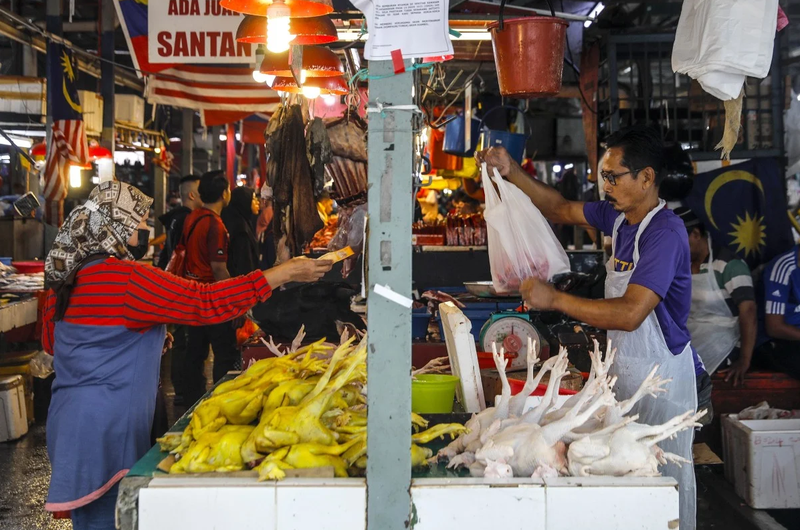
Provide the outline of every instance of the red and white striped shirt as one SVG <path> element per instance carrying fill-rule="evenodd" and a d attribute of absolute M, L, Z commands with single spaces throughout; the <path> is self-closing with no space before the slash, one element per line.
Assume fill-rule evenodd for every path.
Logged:
<path fill-rule="evenodd" d="M 124 326 L 133 331 L 145 331 L 153 326 L 165 324 L 202 325 L 222 323 L 241 316 L 254 305 L 269 298 L 273 290 L 260 271 L 210 284 L 204 284 L 178 277 L 156 268 L 111 257 L 78 271 L 68 307 L 62 321 L 89 326 Z M 57 295 L 50 290 L 44 306 L 42 344 L 45 351 L 54 354 L 55 304 Z"/>

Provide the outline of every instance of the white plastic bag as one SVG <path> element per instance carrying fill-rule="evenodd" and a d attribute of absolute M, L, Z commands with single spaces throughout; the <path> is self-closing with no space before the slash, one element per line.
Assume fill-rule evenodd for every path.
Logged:
<path fill-rule="evenodd" d="M 777 25 L 778 0 L 684 0 L 676 33 L 672 56 L 672 67 L 675 72 L 686 74 L 699 82 L 705 91 L 723 101 L 736 99 L 739 95 L 746 76 L 763 78 L 768 74 L 772 61 L 773 47 Z"/>
<path fill-rule="evenodd" d="M 507 182 L 494 169 L 494 177 L 490 178 L 485 164 L 482 164 L 482 178 L 486 201 L 484 216 L 486 221 L 490 265 L 494 289 L 498 292 L 517 292 L 525 279 L 532 277 L 545 281 L 550 280 L 553 276 L 570 270 L 569 259 L 545 218 L 522 191 L 511 183 Z"/>

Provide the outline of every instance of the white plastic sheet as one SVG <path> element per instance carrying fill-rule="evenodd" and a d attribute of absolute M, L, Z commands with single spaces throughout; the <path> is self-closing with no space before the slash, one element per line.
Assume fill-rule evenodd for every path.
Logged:
<path fill-rule="evenodd" d="M 491 179 L 484 163 L 482 169 L 483 186 L 486 196 L 486 208 L 484 214 L 487 226 L 488 248 L 493 285 L 497 292 L 516 292 L 525 279 L 534 277 L 544 281 L 550 280 L 553 276 L 570 270 L 569 259 L 543 215 L 520 189 L 504 180 L 495 169 Z"/>
<path fill-rule="evenodd" d="M 706 92 L 724 101 L 735 99 L 739 96 L 746 77 L 764 78 L 769 73 L 777 24 L 778 0 L 684 0 L 673 49 L 672 66 L 675 72 L 686 74 L 698 81 Z"/>

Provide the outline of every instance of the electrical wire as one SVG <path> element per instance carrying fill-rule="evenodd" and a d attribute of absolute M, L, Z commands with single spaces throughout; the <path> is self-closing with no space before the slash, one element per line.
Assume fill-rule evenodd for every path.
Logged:
<path fill-rule="evenodd" d="M 594 109 L 594 105 L 590 104 L 583 91 L 580 78 L 580 71 L 575 64 L 569 40 L 568 31 L 568 27 L 565 35 L 567 50 L 570 59 L 565 61 L 572 69 L 576 75 L 578 83 L 577 84 L 580 95 L 583 102 L 587 109 L 593 114 L 597 116 L 599 113 Z M 563 0 L 561 0 L 561 10 L 564 11 Z M 550 4 L 550 0 L 548 0 L 548 4 Z"/>

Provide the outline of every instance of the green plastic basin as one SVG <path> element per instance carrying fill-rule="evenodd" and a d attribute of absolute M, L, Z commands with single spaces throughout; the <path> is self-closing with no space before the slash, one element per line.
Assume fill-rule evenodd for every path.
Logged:
<path fill-rule="evenodd" d="M 416 413 L 452 413 L 456 388 L 459 378 L 451 375 L 429 374 L 424 374 L 416 377 L 412 382 L 412 411 Z"/>

